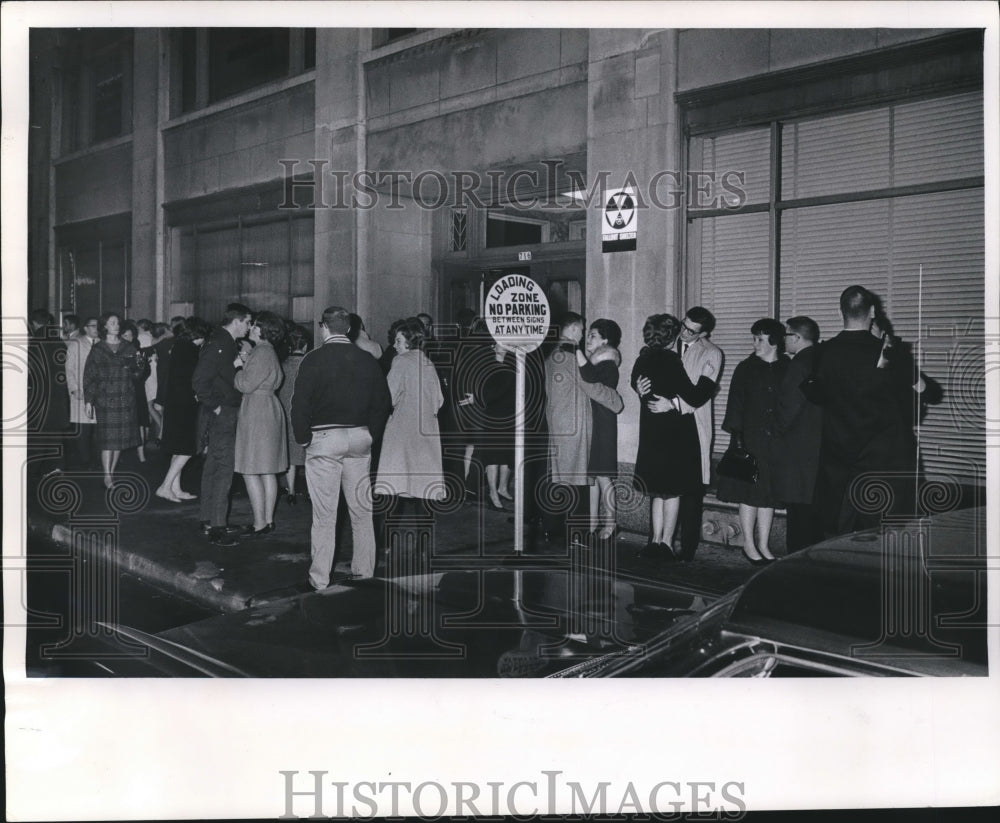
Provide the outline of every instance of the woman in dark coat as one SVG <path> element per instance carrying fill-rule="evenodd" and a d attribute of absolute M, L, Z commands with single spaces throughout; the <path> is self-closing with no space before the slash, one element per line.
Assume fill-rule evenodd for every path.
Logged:
<path fill-rule="evenodd" d="M 139 330 L 138 326 L 129 319 L 123 322 L 120 334 L 121 339 L 137 347 L 137 365 L 141 365 L 142 370 L 134 381 L 135 386 L 137 421 L 139 428 L 140 441 L 137 447 L 137 455 L 140 462 L 145 463 L 144 445 L 147 439 L 150 425 L 150 417 L 148 405 L 145 401 L 146 381 L 151 373 L 151 369 L 148 352 L 152 349 L 143 349 L 138 342 Z"/>
<path fill-rule="evenodd" d="M 475 454 L 477 461 L 485 467 L 490 505 L 496 510 L 503 510 L 501 498 L 512 499 L 507 488 L 514 456 L 514 426 L 516 378 L 515 356 L 509 348 L 499 343 L 480 347 L 473 356 L 473 361 L 465 364 L 474 380 L 472 384 L 474 417 L 478 430 L 476 439 Z"/>
<path fill-rule="evenodd" d="M 651 497 L 651 538 L 642 554 L 653 559 L 674 560 L 672 542 L 678 516 L 680 495 L 699 491 L 702 484 L 700 446 L 694 415 L 680 413 L 675 399 L 679 397 L 692 406 L 701 406 L 714 392 L 714 382 L 706 376 L 700 377 L 697 384 L 692 384 L 673 345 L 681 328 L 681 322 L 668 313 L 649 316 L 643 328 L 644 346 L 632 370 L 631 384 L 641 398 L 639 444 L 635 467 L 635 487 Z"/>
<path fill-rule="evenodd" d="M 99 340 L 93 346 L 84 368 L 84 396 L 88 418 L 96 418 L 98 446 L 101 450 L 105 488 L 112 488 L 112 477 L 122 450 L 137 446 L 140 442 L 136 403 L 135 381 L 142 372 L 142 365 L 137 358 L 138 350 L 131 344 L 120 338 L 121 319 L 117 313 L 106 313 L 99 320 Z"/>
<path fill-rule="evenodd" d="M 777 439 L 776 412 L 781 386 L 788 364 L 781 354 L 785 327 L 777 320 L 765 318 L 755 322 L 751 328 L 754 353 L 736 366 L 731 381 L 725 417 L 722 428 L 731 433 L 731 444 L 742 445 L 756 458 L 759 474 L 757 482 L 752 484 L 742 480 L 724 476 L 719 476 L 717 494 L 719 500 L 738 503 L 743 540 L 743 552 L 752 564 L 774 560 L 768 545 L 774 509 L 778 501 L 773 476 L 774 465 L 778 458 L 776 446 Z"/>
<path fill-rule="evenodd" d="M 162 400 L 162 427 L 161 446 L 164 452 L 172 455 L 167 474 L 155 493 L 159 497 L 175 502 L 196 499 L 195 495 L 183 491 L 180 484 L 180 477 L 183 467 L 199 449 L 197 441 L 197 423 L 198 405 L 192 385 L 192 379 L 201 348 L 210 331 L 208 324 L 196 317 L 189 317 L 176 327 L 169 354 L 170 368 L 165 374 L 164 384 L 157 389 Z"/>
<path fill-rule="evenodd" d="M 590 487 L 590 529 L 600 540 L 609 540 L 613 537 L 616 524 L 616 500 L 613 483 L 617 473 L 617 414 L 606 406 L 591 399 L 592 421 L 591 445 L 588 464 L 588 475 L 597 481 Z M 614 321 L 602 318 L 592 322 L 585 343 L 586 355 L 578 349 L 577 356 L 582 378 L 589 383 L 599 382 L 612 389 L 617 389 L 621 359 L 618 349 L 621 339 L 621 329 Z M 598 532 L 600 502 L 604 501 L 604 524 Z"/>

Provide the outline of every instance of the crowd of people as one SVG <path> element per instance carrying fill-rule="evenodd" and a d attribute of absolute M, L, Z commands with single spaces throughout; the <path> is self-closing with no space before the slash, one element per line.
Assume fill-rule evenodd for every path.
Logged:
<path fill-rule="evenodd" d="M 525 434 L 524 513 L 551 540 L 613 541 L 617 524 L 618 418 L 625 405 L 619 392 L 622 330 L 615 321 L 602 317 L 587 325 L 579 314 L 567 312 L 544 347 L 525 355 L 525 405 L 515 408 L 515 351 L 493 338 L 471 309 L 460 312 L 458 325 L 437 336 L 431 316 L 419 314 L 392 323 L 385 349 L 367 336 L 361 317 L 335 305 L 324 311 L 315 348 L 309 330 L 277 315 L 232 303 L 214 329 L 198 317 L 174 317 L 170 325 L 126 320 L 113 311 L 96 318 L 64 317 L 66 420 L 46 402 L 46 430 L 74 426 L 72 460 L 85 469 L 99 450 L 104 483 L 111 488 L 120 453 L 154 440 L 171 459 L 156 496 L 179 504 L 197 497 L 181 488 L 181 471 L 195 454 L 203 457 L 199 505 L 202 528 L 211 542 L 222 547 L 273 533 L 281 477 L 289 505 L 303 498 L 297 470 L 303 467 L 312 513 L 310 586 L 328 586 L 334 558 L 338 507 L 343 493 L 353 534 L 352 574 L 373 575 L 380 545 L 389 552 L 405 518 L 433 519 L 435 501 L 483 495 L 482 505 L 507 511 L 513 492 L 515 422 L 521 418 Z M 807 316 L 759 319 L 750 328 L 752 353 L 734 367 L 722 427 L 731 437 L 730 448 L 753 456 L 755 478 L 719 473 L 717 497 L 738 505 L 745 557 L 754 564 L 774 559 L 769 537 L 775 508 L 787 508 L 787 551 L 797 550 L 824 536 L 867 525 L 851 484 L 867 471 L 911 476 L 918 469 L 912 412 L 929 388 L 902 344 L 892 336 L 875 294 L 853 285 L 840 298 L 845 330 L 821 345 L 818 325 Z M 659 563 L 692 560 L 701 535 L 702 511 L 712 472 L 713 402 L 723 370 L 724 354 L 710 339 L 716 320 L 709 310 L 695 305 L 681 319 L 665 313 L 650 315 L 642 329 L 642 347 L 630 371 L 630 385 L 640 398 L 639 437 L 632 485 L 650 498 L 650 537 L 640 554 Z M 236 472 L 244 479 L 254 522 L 239 528 L 228 524 L 231 488 Z M 41 310 L 31 316 L 32 331 L 41 342 L 53 318 Z M 59 359 L 42 349 L 39 375 L 57 372 Z"/>

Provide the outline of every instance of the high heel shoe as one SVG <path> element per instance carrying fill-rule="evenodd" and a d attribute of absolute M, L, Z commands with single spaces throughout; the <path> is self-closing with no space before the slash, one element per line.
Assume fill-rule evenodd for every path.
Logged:
<path fill-rule="evenodd" d="M 765 558 L 763 556 L 754 558 L 749 555 L 744 548 L 743 553 L 744 558 L 753 566 L 759 566 L 766 565 L 769 561 Z"/>
<path fill-rule="evenodd" d="M 491 498 L 488 498 L 488 502 L 490 506 L 493 510 L 503 512 L 508 511 L 503 507 L 502 503 L 496 502 Z"/>
<path fill-rule="evenodd" d="M 245 533 L 247 537 L 253 537 L 266 535 L 274 531 L 275 528 L 273 522 L 267 524 L 260 529 L 255 529 L 252 524 L 246 527 Z"/>
<path fill-rule="evenodd" d="M 298 501 L 298 496 L 294 493 L 287 493 L 286 497 L 286 501 L 288 505 L 297 505 Z"/>

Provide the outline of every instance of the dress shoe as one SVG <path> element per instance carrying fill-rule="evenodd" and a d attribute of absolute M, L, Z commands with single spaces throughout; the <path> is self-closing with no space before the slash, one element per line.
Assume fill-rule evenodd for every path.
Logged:
<path fill-rule="evenodd" d="M 230 530 L 236 527 L 218 527 L 211 530 L 209 534 L 209 540 L 212 545 L 223 547 L 230 547 L 238 545 L 239 541 L 235 533 Z"/>
<path fill-rule="evenodd" d="M 676 563 L 679 559 L 670 546 L 664 542 L 656 544 L 660 561 L 666 563 Z"/>
<path fill-rule="evenodd" d="M 212 527 L 211 526 L 210 521 L 200 521 L 199 525 L 201 530 L 204 535 L 209 535 Z"/>

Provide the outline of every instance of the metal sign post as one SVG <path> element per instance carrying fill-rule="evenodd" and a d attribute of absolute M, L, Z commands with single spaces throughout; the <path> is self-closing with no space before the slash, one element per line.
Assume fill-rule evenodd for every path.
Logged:
<path fill-rule="evenodd" d="M 514 552 L 519 554 L 523 553 L 524 529 L 524 472 L 526 384 L 526 354 L 536 349 L 545 338 L 549 328 L 550 310 L 546 296 L 536 281 L 523 274 L 511 274 L 501 278 L 491 286 L 485 300 L 484 313 L 486 322 L 493 339 L 515 351 L 516 364 L 515 407 L 514 492 Z"/>

